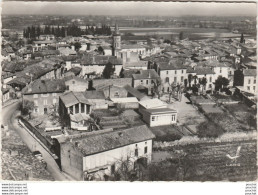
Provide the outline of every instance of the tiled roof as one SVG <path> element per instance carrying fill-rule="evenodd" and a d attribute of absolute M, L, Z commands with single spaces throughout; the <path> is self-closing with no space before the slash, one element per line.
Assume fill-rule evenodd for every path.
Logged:
<path fill-rule="evenodd" d="M 244 76 L 252 76 L 256 77 L 257 73 L 257 69 L 244 69 L 243 72 Z"/>
<path fill-rule="evenodd" d="M 211 74 L 215 74 L 215 72 L 209 67 L 200 67 L 199 66 L 195 67 L 195 70 L 194 70 L 197 75 L 202 75 Z"/>
<path fill-rule="evenodd" d="M 144 94 L 140 92 L 136 89 L 132 87 L 129 85 L 125 85 L 124 88 L 129 92 L 127 93 L 131 93 L 129 94 L 135 97 L 139 100 L 142 100 L 143 98 L 147 98 L 149 97 Z"/>
<path fill-rule="evenodd" d="M 86 80 L 82 78 L 72 75 L 64 77 L 65 82 L 66 81 L 73 80 L 74 78 L 74 80 L 86 83 L 88 83 L 88 80 Z"/>
<path fill-rule="evenodd" d="M 187 66 L 184 65 L 184 61 L 182 60 L 172 60 L 168 63 L 158 63 L 160 70 L 176 70 L 187 69 Z"/>
<path fill-rule="evenodd" d="M 105 65 L 109 63 L 109 62 L 114 65 L 122 65 L 122 61 L 121 59 L 117 59 L 115 56 L 111 56 L 95 55 L 86 55 L 82 57 L 81 62 L 82 65 Z"/>
<path fill-rule="evenodd" d="M 104 95 L 103 91 L 97 91 L 94 90 L 90 91 L 86 91 L 84 92 L 84 96 L 88 99 L 103 99 L 104 100 L 105 99 L 105 95 Z"/>
<path fill-rule="evenodd" d="M 69 48 L 60 48 L 58 49 L 60 52 L 60 54 L 65 55 L 76 55 L 77 54 L 76 51 L 73 50 Z"/>
<path fill-rule="evenodd" d="M 148 62 L 146 61 L 139 61 L 137 62 L 127 62 L 124 64 L 124 68 L 137 67 L 147 67 L 148 66 Z"/>
<path fill-rule="evenodd" d="M 112 85 L 120 87 L 122 87 L 126 85 L 130 85 L 131 87 L 132 83 L 132 78 L 120 78 L 116 79 L 96 79 L 91 82 L 93 82 L 93 86 L 95 89 L 100 88 L 107 86 Z"/>
<path fill-rule="evenodd" d="M 150 69 L 146 70 L 141 70 L 139 74 L 133 74 L 133 78 L 136 80 L 145 79 L 158 79 L 159 77 L 159 76 L 155 70 L 153 69 Z"/>
<path fill-rule="evenodd" d="M 64 92 L 66 88 L 63 80 L 58 79 L 56 80 L 36 80 L 24 89 L 24 94 L 34 94 L 51 93 L 57 93 Z"/>
<path fill-rule="evenodd" d="M 83 92 L 69 92 L 64 94 L 60 97 L 60 98 L 64 104 L 66 108 L 71 106 L 79 103 L 90 104 L 86 97 L 85 97 Z"/>
<path fill-rule="evenodd" d="M 87 136 L 79 138 L 75 138 L 70 141 L 72 142 L 66 142 L 69 144 L 73 144 L 73 145 L 78 148 L 78 150 L 82 152 L 82 154 L 86 156 L 110 150 L 128 145 L 137 143 L 155 138 L 155 135 L 150 131 L 146 125 L 142 125 L 144 126 L 133 127 L 133 128 L 117 131 L 113 131 L 105 133 Z M 75 146 L 75 142 L 76 142 L 76 146 Z"/>

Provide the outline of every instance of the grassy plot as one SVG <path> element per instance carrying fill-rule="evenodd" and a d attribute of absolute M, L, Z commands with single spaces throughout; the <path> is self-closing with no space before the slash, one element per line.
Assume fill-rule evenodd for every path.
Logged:
<path fill-rule="evenodd" d="M 159 151 L 164 153 L 164 151 L 169 152 L 171 157 L 159 163 L 154 163 L 148 167 L 147 175 L 145 179 L 148 180 L 160 180 L 171 181 L 175 180 L 192 181 L 252 181 L 256 179 L 257 175 L 256 159 L 257 147 L 256 141 L 243 141 L 239 142 L 214 143 L 198 144 L 192 144 L 185 146 L 177 146 L 165 148 Z M 227 155 L 236 156 L 237 147 L 241 146 L 239 157 L 234 161 L 230 159 Z"/>

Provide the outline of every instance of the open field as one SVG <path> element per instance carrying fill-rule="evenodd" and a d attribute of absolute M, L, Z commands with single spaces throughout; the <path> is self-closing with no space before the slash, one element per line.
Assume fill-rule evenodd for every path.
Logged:
<path fill-rule="evenodd" d="M 257 145 L 256 140 L 252 141 L 229 142 L 219 143 L 193 144 L 183 146 L 177 146 L 164 148 L 160 150 L 162 156 L 163 162 L 159 162 L 161 166 L 159 171 L 164 173 L 164 180 L 174 180 L 197 181 L 252 181 L 256 179 L 257 175 L 257 159 L 256 161 Z M 232 157 L 236 155 L 236 151 L 239 146 L 241 146 L 239 157 L 234 161 L 233 161 L 227 157 L 228 153 Z M 181 171 L 180 177 L 174 173 L 179 171 L 179 166 Z M 159 155 L 158 150 L 153 154 Z M 163 161 L 165 156 L 167 160 Z M 165 170 L 172 170 L 166 172 Z"/>

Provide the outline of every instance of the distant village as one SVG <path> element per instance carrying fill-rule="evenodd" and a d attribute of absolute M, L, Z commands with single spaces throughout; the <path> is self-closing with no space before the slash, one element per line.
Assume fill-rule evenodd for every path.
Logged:
<path fill-rule="evenodd" d="M 183 137 L 216 138 L 226 133 L 254 131 L 257 127 L 256 121 L 257 97 L 257 49 L 256 40 L 240 33 L 237 38 L 210 38 L 198 40 L 190 40 L 181 33 L 173 40 L 152 37 L 122 36 L 118 25 L 111 28 L 104 26 L 98 31 L 92 27 L 77 36 L 71 36 L 72 29 L 67 28 L 49 29 L 45 32 L 40 29 L 27 28 L 21 33 L 17 33 L 14 42 L 8 35 L 2 36 L 2 105 L 6 105 L 14 101 L 20 101 L 19 109 L 21 114 L 17 119 L 20 125 L 32 133 L 53 157 L 61 171 L 76 180 L 117 180 L 120 169 L 120 178 L 125 176 L 124 171 L 134 170 L 129 175 L 139 178 L 143 176 L 141 170 L 146 170 L 150 163 L 158 160 L 153 157 L 154 148 L 163 147 L 156 144 L 160 143 L 178 141 Z M 95 31 L 95 36 L 87 31 Z"/>

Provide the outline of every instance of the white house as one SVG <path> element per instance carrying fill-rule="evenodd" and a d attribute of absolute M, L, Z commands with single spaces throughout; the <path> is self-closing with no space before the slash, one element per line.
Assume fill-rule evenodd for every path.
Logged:
<path fill-rule="evenodd" d="M 128 162 L 129 169 L 134 169 L 138 163 L 145 165 L 151 162 L 152 148 L 152 139 L 156 136 L 144 125 L 140 126 L 118 131 L 99 131 L 95 134 L 90 135 L 88 134 L 83 135 L 66 137 L 66 139 L 59 139 L 61 151 L 60 151 L 62 171 L 72 176 L 78 180 L 103 180 L 108 177 L 113 177 L 116 171 L 123 166 L 123 162 Z"/>
<path fill-rule="evenodd" d="M 151 127 L 156 126 L 168 125 L 175 124 L 177 121 L 177 111 L 173 109 L 168 108 L 167 105 L 167 104 L 156 98 L 154 99 L 143 100 L 139 102 L 139 112 L 140 112 L 142 116 L 144 121 Z"/>
<path fill-rule="evenodd" d="M 244 71 L 243 69 L 244 81 L 243 87 L 244 91 L 255 94 L 257 94 L 258 91 L 257 88 L 256 76 L 257 77 L 256 69 L 245 69 Z"/>

